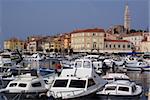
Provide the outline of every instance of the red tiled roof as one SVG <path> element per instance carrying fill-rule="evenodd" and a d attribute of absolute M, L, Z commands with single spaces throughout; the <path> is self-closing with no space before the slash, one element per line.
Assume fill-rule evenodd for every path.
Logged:
<path fill-rule="evenodd" d="M 75 33 L 88 32 L 105 32 L 104 29 L 101 29 L 96 28 L 92 29 L 86 29 L 76 30 L 70 33 Z"/>
<path fill-rule="evenodd" d="M 143 36 L 143 33 L 141 32 L 138 32 L 134 33 L 126 34 L 122 35 L 122 37 L 126 37 L 135 36 Z"/>
<path fill-rule="evenodd" d="M 105 42 L 130 42 L 126 40 L 111 40 L 105 39 Z"/>

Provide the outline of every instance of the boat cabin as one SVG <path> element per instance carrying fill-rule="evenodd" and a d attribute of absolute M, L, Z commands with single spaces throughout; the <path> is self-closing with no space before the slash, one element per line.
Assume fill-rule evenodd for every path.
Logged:
<path fill-rule="evenodd" d="M 141 94 L 142 92 L 142 88 L 134 83 L 134 82 L 129 81 L 125 80 L 119 80 L 117 81 L 112 82 L 114 83 L 110 83 L 106 85 L 105 86 L 105 87 L 102 91 L 97 93 L 97 94 L 108 95 L 113 95 L 118 96 L 116 95 L 121 96 L 136 96 Z"/>
<path fill-rule="evenodd" d="M 19 77 L 12 81 L 9 81 L 11 82 L 7 85 L 6 90 L 9 90 L 10 94 L 12 92 L 13 93 L 17 92 L 18 93 L 23 92 L 21 91 L 28 92 L 32 92 L 41 91 L 45 91 L 46 90 L 45 85 L 45 83 L 43 79 L 39 77 L 28 75 L 30 74 L 26 74 L 24 75 L 20 75 Z"/>

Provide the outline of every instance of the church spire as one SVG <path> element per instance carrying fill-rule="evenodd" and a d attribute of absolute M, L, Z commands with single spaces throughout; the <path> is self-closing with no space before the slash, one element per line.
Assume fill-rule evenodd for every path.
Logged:
<path fill-rule="evenodd" d="M 128 31 L 130 31 L 130 26 L 131 20 L 130 16 L 129 12 L 130 14 L 128 5 L 127 3 L 125 7 L 124 18 L 124 28 Z"/>

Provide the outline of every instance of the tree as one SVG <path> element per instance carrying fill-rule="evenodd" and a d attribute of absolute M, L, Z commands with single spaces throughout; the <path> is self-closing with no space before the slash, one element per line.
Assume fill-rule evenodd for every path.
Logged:
<path fill-rule="evenodd" d="M 65 48 L 64 53 L 68 53 L 68 49 L 66 49 Z"/>
<path fill-rule="evenodd" d="M 50 52 L 53 52 L 53 49 L 50 49 Z"/>
<path fill-rule="evenodd" d="M 56 48 L 55 47 L 54 52 L 58 53 L 58 49 Z"/>
<path fill-rule="evenodd" d="M 138 32 L 142 32 L 144 31 L 140 29 L 138 30 L 136 31 Z"/>
<path fill-rule="evenodd" d="M 137 31 L 135 29 L 131 29 L 130 32 L 131 33 L 135 33 Z"/>
<path fill-rule="evenodd" d="M 73 49 L 71 47 L 69 54 L 72 54 L 73 53 Z"/>

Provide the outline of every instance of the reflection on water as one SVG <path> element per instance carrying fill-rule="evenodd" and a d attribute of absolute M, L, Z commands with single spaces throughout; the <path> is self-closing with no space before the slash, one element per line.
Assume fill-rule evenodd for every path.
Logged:
<path fill-rule="evenodd" d="M 149 88 L 150 88 L 150 72 L 148 71 L 143 72 L 137 71 L 128 71 L 127 74 L 130 78 L 131 80 L 135 81 L 135 82 L 143 87 L 143 93 L 141 98 L 139 99 L 142 100 L 147 100 L 146 95 L 145 97 L 145 93 L 147 93 Z"/>

